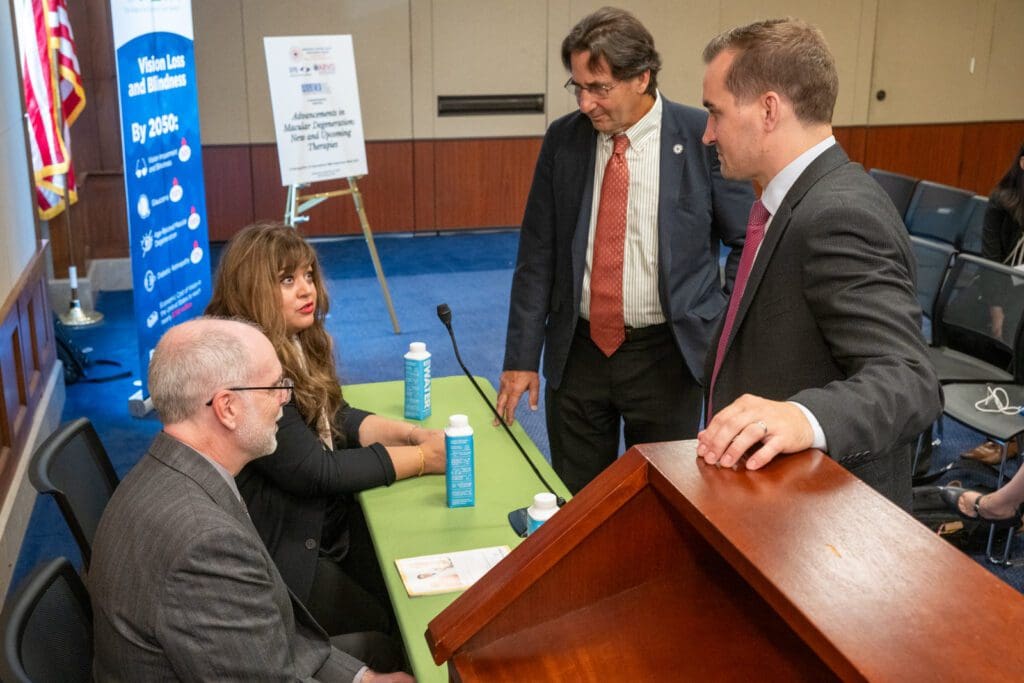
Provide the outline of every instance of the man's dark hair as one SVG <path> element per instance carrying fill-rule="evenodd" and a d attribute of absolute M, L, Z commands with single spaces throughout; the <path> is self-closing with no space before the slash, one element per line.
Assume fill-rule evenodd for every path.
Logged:
<path fill-rule="evenodd" d="M 657 86 L 657 75 L 661 67 L 661 57 L 655 49 L 652 35 L 633 14 L 617 8 L 604 7 L 583 18 L 576 24 L 563 41 L 561 49 L 562 62 L 567 70 L 571 70 L 571 58 L 574 53 L 586 51 L 590 53 L 588 67 L 593 70 L 597 67 L 602 56 L 607 63 L 614 79 L 625 80 L 642 75 L 646 71 L 650 71 L 650 79 L 646 94 L 654 96 Z"/>

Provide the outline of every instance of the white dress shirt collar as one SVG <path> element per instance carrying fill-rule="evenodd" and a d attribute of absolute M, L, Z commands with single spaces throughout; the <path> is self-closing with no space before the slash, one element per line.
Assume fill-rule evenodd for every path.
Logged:
<path fill-rule="evenodd" d="M 663 108 L 660 93 L 656 90 L 654 105 L 639 120 L 624 132 L 629 140 L 630 147 L 634 149 L 641 149 L 647 140 L 651 139 L 652 135 L 660 130 Z M 612 135 L 602 133 L 602 141 L 606 144 L 612 145 Z"/>
<path fill-rule="evenodd" d="M 763 190 L 761 197 L 761 201 L 772 216 L 776 214 L 783 200 L 796 181 L 812 162 L 828 149 L 836 144 L 835 136 L 830 136 L 815 145 L 804 152 L 782 169 L 768 184 Z"/>

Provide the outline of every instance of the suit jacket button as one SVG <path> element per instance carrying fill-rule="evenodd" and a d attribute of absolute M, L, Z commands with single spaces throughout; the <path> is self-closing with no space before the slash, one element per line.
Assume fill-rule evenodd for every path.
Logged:
<path fill-rule="evenodd" d="M 305 545 L 306 549 L 311 550 L 315 549 L 317 547 L 317 543 L 314 539 L 310 538 L 305 540 Z"/>

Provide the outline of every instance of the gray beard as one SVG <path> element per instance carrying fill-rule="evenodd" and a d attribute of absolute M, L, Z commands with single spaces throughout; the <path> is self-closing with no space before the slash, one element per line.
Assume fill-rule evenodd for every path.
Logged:
<path fill-rule="evenodd" d="M 268 429 L 262 430 L 251 422 L 248 422 L 238 428 L 238 439 L 243 450 L 255 457 L 262 457 L 273 453 L 277 450 L 276 427 L 276 422 Z"/>

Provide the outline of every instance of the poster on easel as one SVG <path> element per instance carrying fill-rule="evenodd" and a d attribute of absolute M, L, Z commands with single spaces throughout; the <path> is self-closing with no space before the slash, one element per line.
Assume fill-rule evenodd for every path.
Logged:
<path fill-rule="evenodd" d="M 143 394 L 149 359 L 158 340 L 169 327 L 202 313 L 211 294 L 211 275 L 194 56 L 191 0 L 110 0 L 116 60 L 132 280 Z"/>
<path fill-rule="evenodd" d="M 366 175 L 368 171 L 352 40 L 351 35 L 265 37 L 264 42 L 282 185 L 291 186 L 333 179 Z"/>

